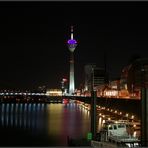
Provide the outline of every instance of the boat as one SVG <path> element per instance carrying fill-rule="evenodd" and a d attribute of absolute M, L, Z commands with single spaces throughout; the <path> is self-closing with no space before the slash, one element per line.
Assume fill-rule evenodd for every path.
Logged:
<path fill-rule="evenodd" d="M 135 147 L 139 147 L 140 145 L 140 140 L 135 136 L 133 136 L 131 130 L 132 132 L 131 126 L 128 126 L 128 124 L 123 122 L 119 122 L 115 121 L 117 122 L 107 121 L 109 122 L 104 123 L 102 129 L 100 131 L 100 141 L 103 142 L 108 142 L 113 143 L 119 146 Z"/>

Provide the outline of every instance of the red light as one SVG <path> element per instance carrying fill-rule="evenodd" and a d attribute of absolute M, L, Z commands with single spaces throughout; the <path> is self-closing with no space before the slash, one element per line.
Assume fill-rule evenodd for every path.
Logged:
<path fill-rule="evenodd" d="M 69 100 L 67 99 L 63 99 L 63 104 L 68 104 L 69 102 Z"/>
<path fill-rule="evenodd" d="M 67 79 L 63 78 L 63 82 L 67 82 Z"/>

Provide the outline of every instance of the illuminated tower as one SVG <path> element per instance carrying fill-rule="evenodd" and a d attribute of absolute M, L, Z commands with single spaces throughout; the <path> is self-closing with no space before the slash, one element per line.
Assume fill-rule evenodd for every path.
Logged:
<path fill-rule="evenodd" d="M 74 75 L 74 51 L 77 45 L 77 41 L 74 39 L 73 38 L 73 26 L 71 26 L 71 38 L 67 41 L 68 47 L 70 51 L 70 69 L 69 84 L 69 94 L 72 95 L 73 95 L 73 94 L 75 90 Z"/>

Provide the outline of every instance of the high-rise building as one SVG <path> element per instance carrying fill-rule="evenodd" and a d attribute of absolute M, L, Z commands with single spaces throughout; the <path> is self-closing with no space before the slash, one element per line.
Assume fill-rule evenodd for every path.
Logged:
<path fill-rule="evenodd" d="M 71 38 L 67 41 L 69 52 L 70 50 L 70 68 L 69 83 L 69 94 L 72 95 L 74 94 L 75 90 L 74 74 L 74 51 L 77 45 L 77 41 L 73 38 L 73 26 L 71 26 Z"/>
<path fill-rule="evenodd" d="M 92 72 L 92 68 L 96 67 L 96 65 L 94 64 L 88 64 L 84 66 L 85 80 L 85 91 L 91 90 L 92 74 L 91 76 Z"/>
<path fill-rule="evenodd" d="M 93 88 L 94 89 L 95 89 L 99 86 L 105 83 L 105 69 L 103 68 L 99 68 L 95 66 L 97 65 L 93 64 L 92 64 L 85 65 L 85 69 L 84 67 L 85 73 L 85 91 L 91 91 L 92 86 Z"/>

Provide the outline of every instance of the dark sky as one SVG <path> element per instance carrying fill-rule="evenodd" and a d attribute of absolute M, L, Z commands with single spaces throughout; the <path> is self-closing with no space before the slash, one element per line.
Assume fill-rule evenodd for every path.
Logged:
<path fill-rule="evenodd" d="M 64 77 L 69 78 L 69 51 L 66 44 L 67 41 L 70 36 L 70 25 L 74 25 L 74 38 L 78 41 L 78 45 L 75 51 L 75 72 L 76 88 L 84 81 L 84 65 L 88 63 L 96 63 L 98 67 L 102 67 L 104 54 L 106 51 L 107 57 L 107 70 L 112 78 L 120 77 L 121 70 L 128 62 L 131 56 L 138 53 L 142 57 L 148 57 L 148 2 L 71 2 L 25 2 L 0 2 L 0 82 L 0 89 L 11 88 L 29 89 L 36 88 L 41 85 L 46 85 L 50 88 L 59 88 L 61 79 Z"/>

